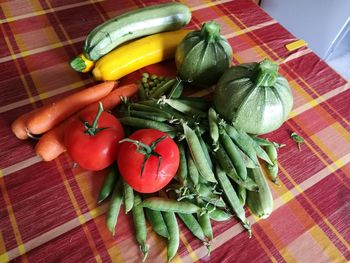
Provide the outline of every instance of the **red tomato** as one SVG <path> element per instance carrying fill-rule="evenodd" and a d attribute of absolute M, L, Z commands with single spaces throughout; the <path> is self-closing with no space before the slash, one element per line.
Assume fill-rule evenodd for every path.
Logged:
<path fill-rule="evenodd" d="M 120 144 L 118 159 L 118 167 L 121 175 L 126 182 L 135 190 L 142 193 L 151 193 L 159 190 L 169 183 L 176 173 L 179 165 L 179 150 L 176 144 L 166 133 L 153 129 L 141 129 L 132 134 L 129 139 L 137 140 L 149 146 L 155 141 L 161 137 L 166 136 L 166 138 L 157 143 L 153 150 L 154 154 L 159 155 L 157 156 L 151 154 L 145 163 L 142 175 L 141 173 L 142 165 L 145 159 L 145 155 L 139 152 L 135 143 L 129 142 L 124 142 Z"/>
<path fill-rule="evenodd" d="M 92 125 L 97 111 L 81 113 L 81 117 L 72 119 L 65 133 L 65 145 L 69 154 L 73 161 L 83 168 L 89 170 L 97 171 L 105 168 L 112 164 L 116 159 L 119 146 L 119 141 L 125 137 L 124 129 L 116 117 L 107 112 L 102 112 L 98 120 L 97 128 L 105 128 L 105 129 L 97 131 L 95 135 L 90 135 L 86 132 L 86 128 L 81 119 L 82 119 Z"/>

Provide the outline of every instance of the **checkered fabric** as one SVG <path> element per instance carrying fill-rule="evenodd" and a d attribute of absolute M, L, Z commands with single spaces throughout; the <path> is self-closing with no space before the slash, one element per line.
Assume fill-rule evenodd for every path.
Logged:
<path fill-rule="evenodd" d="M 115 239 L 107 230 L 104 223 L 107 204 L 97 205 L 96 200 L 105 172 L 89 172 L 78 168 L 72 169 L 72 161 L 66 153 L 51 162 L 41 162 L 34 152 L 35 140 L 20 141 L 11 133 L 10 124 L 20 115 L 78 90 L 92 85 L 95 80 L 88 74 L 80 74 L 69 68 L 68 61 L 82 51 L 84 39 L 90 30 L 107 19 L 130 10 L 166 1 L 160 0 L 86 0 L 0 0 L 0 244 L 0 262 L 108 262 L 140 262 L 142 257 L 134 237 L 131 215 L 119 214 Z M 264 136 L 287 145 L 279 150 L 280 187 L 270 184 L 274 199 L 274 211 L 267 220 L 259 220 L 248 213 L 254 236 L 250 239 L 237 220 L 233 219 L 225 222 L 213 222 L 214 237 L 211 254 L 208 258 L 206 248 L 180 223 L 180 248 L 173 262 L 346 262 L 350 259 L 350 84 L 306 47 L 290 52 L 284 47 L 297 39 L 250 0 L 181 0 L 192 9 L 193 18 L 187 27 L 192 29 L 199 28 L 204 21 L 215 20 L 222 26 L 222 33 L 229 41 L 234 51 L 233 64 L 256 61 L 268 58 L 280 64 L 280 72 L 289 80 L 294 97 L 294 106 L 290 118 L 276 131 Z M 151 246 L 147 262 L 166 262 L 166 242 L 155 234 L 148 225 L 147 243 Z M 174 61 L 167 61 L 160 64 L 148 67 L 123 78 L 122 83 L 134 82 L 144 71 L 170 76 L 176 75 Z M 306 139 L 300 152 L 289 135 L 293 130 Z M 196 91 L 197 97 L 210 94 L 209 90 Z"/>

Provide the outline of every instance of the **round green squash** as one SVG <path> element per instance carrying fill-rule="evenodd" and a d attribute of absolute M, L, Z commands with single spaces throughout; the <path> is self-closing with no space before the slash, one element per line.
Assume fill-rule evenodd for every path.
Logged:
<path fill-rule="evenodd" d="M 204 23 L 201 29 L 189 33 L 178 46 L 175 53 L 175 60 L 179 77 L 184 81 L 191 83 L 192 86 L 199 87 L 207 87 L 216 83 L 225 70 L 230 67 L 232 59 L 232 48 L 225 38 L 220 35 L 220 25 L 213 21 Z"/>
<path fill-rule="evenodd" d="M 247 63 L 234 66 L 224 72 L 217 84 L 213 96 L 213 102 L 217 111 L 222 118 L 248 133 L 257 135 L 267 133 L 278 129 L 288 117 L 293 105 L 293 97 L 287 80 L 282 76 L 278 74 L 278 65 L 266 59 L 259 63 Z"/>

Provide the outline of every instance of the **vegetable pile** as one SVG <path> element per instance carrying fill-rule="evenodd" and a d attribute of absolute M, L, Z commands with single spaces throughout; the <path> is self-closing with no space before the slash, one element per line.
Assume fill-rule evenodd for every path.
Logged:
<path fill-rule="evenodd" d="M 278 149 L 284 145 L 257 136 L 278 129 L 287 118 L 293 104 L 293 99 L 287 80 L 278 74 L 278 65 L 266 59 L 260 62 L 231 66 L 232 56 L 231 46 L 220 34 L 220 27 L 215 21 L 205 22 L 200 30 L 191 31 L 180 29 L 191 20 L 191 13 L 185 5 L 176 2 L 143 8 L 123 14 L 104 23 L 91 31 L 86 40 L 83 53 L 70 62 L 71 67 L 80 72 L 91 72 L 95 79 L 103 82 L 19 117 L 12 125 L 13 132 L 20 140 L 41 135 L 34 151 L 46 161 L 50 161 L 66 151 L 75 163 L 85 169 L 97 171 L 108 168 L 97 201 L 98 205 L 109 200 L 109 206 L 106 216 L 106 226 L 114 237 L 118 216 L 123 203 L 125 213 L 131 213 L 134 223 L 136 240 L 145 259 L 148 254 L 146 223 L 150 224 L 153 230 L 167 242 L 167 261 L 171 260 L 176 254 L 179 246 L 179 232 L 178 219 L 207 247 L 209 255 L 213 234 L 211 221 L 225 221 L 236 217 L 251 238 L 252 230 L 246 215 L 246 207 L 259 218 L 266 218 L 273 212 L 273 199 L 266 176 L 274 183 L 278 183 Z M 137 83 L 116 88 L 117 80 L 130 73 L 149 65 L 174 57 L 178 73 L 174 79 L 145 72 Z M 201 98 L 184 96 L 186 89 L 207 87 L 216 84 L 212 101 Z M 305 140 L 294 133 L 295 141 L 299 144 Z"/>

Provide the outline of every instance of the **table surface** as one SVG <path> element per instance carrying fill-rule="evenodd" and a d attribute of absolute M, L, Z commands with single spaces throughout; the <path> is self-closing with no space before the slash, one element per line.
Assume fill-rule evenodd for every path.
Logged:
<path fill-rule="evenodd" d="M 104 222 L 107 204 L 96 206 L 96 198 L 103 179 L 104 171 L 93 173 L 77 168 L 73 169 L 69 156 L 65 153 L 52 162 L 41 162 L 33 150 L 35 140 L 20 141 L 11 133 L 10 125 L 14 119 L 24 113 L 78 90 L 91 85 L 94 81 L 91 76 L 77 73 L 70 69 L 67 62 L 82 50 L 83 42 L 88 32 L 102 21 L 126 11 L 162 1 L 130 0 L 99 1 L 63 0 L 16 1 L 0 3 L 0 177 L 0 262 L 11 260 L 27 262 L 141 262 L 141 257 L 135 239 L 130 215 L 119 214 L 115 240 L 106 229 Z M 226 36 L 234 51 L 233 64 L 269 58 L 280 63 L 280 71 L 289 81 L 294 97 L 294 107 L 290 117 L 278 131 L 265 135 L 270 139 L 288 145 L 279 150 L 280 188 L 270 184 L 274 198 L 274 212 L 267 220 L 259 220 L 248 213 L 253 229 L 253 236 L 251 240 L 236 219 L 225 222 L 213 222 L 214 238 L 210 257 L 206 256 L 206 248 L 180 224 L 180 247 L 174 262 L 330 262 L 345 262 L 350 260 L 350 85 L 306 47 L 290 52 L 286 50 L 285 45 L 297 39 L 252 2 L 245 0 L 228 1 L 182 0 L 191 8 L 193 15 L 189 28 L 199 28 L 203 22 L 213 19 L 222 25 L 222 34 Z M 147 241 L 151 247 L 148 262 L 166 262 L 166 242 L 148 228 Z M 172 60 L 146 68 L 151 72 L 174 75 L 176 69 Z M 293 130 L 306 139 L 300 152 L 290 137 Z M 134 81 L 141 71 L 123 78 L 122 83 Z M 209 90 L 203 90 L 199 95 L 206 95 Z"/>

